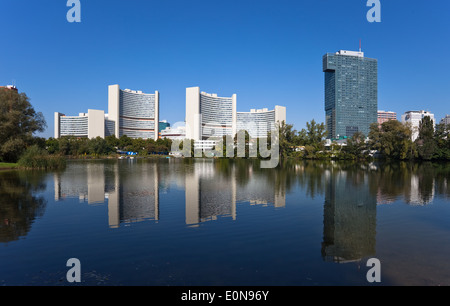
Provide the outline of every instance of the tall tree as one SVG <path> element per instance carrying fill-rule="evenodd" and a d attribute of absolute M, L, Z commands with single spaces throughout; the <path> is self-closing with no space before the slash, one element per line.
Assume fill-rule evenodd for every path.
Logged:
<path fill-rule="evenodd" d="M 33 144 L 33 133 L 38 132 L 43 132 L 47 126 L 43 114 L 35 111 L 28 98 L 25 93 L 19 93 L 14 90 L 4 89 L 0 89 L 0 159 L 10 162 L 16 162 L 27 146 Z"/>
<path fill-rule="evenodd" d="M 416 138 L 417 150 L 419 155 L 422 159 L 429 160 L 432 158 L 435 153 L 437 148 L 434 136 L 435 131 L 433 122 L 429 116 L 425 116 L 419 123 L 419 134 L 417 140 Z"/>
<path fill-rule="evenodd" d="M 377 150 L 386 157 L 392 159 L 401 159 L 401 160 L 413 158 L 416 154 L 415 147 L 411 139 L 412 132 L 409 126 L 396 120 L 392 120 L 385 122 L 379 127 L 377 123 L 371 124 L 369 135 L 369 145 L 371 149 Z"/>

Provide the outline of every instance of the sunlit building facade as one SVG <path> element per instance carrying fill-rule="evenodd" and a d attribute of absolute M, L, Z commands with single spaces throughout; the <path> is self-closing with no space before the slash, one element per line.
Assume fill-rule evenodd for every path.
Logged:
<path fill-rule="evenodd" d="M 114 133 L 115 137 L 119 137 L 126 135 L 131 138 L 153 139 L 158 140 L 159 111 L 159 92 L 157 91 L 153 94 L 148 94 L 141 91 L 136 91 L 128 89 L 123 90 L 117 85 L 110 85 L 108 91 L 108 119 L 115 122 Z"/>
<path fill-rule="evenodd" d="M 362 132 L 366 137 L 370 130 L 370 125 L 377 121 L 378 98 L 377 94 L 378 90 L 377 72 L 378 68 L 376 59 L 364 57 L 364 52 L 359 52 L 342 50 L 335 53 L 328 53 L 323 56 L 323 71 L 325 75 L 325 103 L 326 123 L 328 134 L 327 138 L 332 139 L 336 139 L 350 137 L 357 132 Z"/>
<path fill-rule="evenodd" d="M 89 109 L 87 113 L 81 113 L 77 116 L 67 116 L 61 113 L 57 112 L 54 113 L 54 138 L 67 137 L 92 138 L 100 137 L 105 138 L 105 127 L 108 122 L 109 125 L 109 121 L 105 117 L 104 110 L 95 110 Z"/>
<path fill-rule="evenodd" d="M 286 120 L 286 108 L 282 106 L 277 106 L 272 110 L 268 110 L 267 108 L 259 109 L 251 109 L 250 112 L 237 112 L 237 131 L 246 130 L 252 138 L 265 138 L 270 131 L 274 131 L 277 125 Z"/>

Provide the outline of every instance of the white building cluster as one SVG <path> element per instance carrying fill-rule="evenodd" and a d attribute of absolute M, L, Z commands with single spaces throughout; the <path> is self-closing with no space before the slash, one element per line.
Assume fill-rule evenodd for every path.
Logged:
<path fill-rule="evenodd" d="M 168 127 L 159 131 L 159 110 L 160 96 L 158 91 L 147 93 L 126 89 L 122 90 L 118 85 L 109 85 L 108 90 L 108 113 L 102 110 L 89 109 L 87 113 L 81 113 L 77 116 L 69 116 L 55 111 L 55 121 L 54 138 L 66 136 L 94 138 L 114 135 L 118 138 L 125 135 L 131 138 L 154 139 L 162 138 L 179 139 L 193 139 L 197 145 L 210 147 L 215 144 L 213 138 L 220 138 L 226 135 L 234 136 L 239 130 L 246 130 L 252 138 L 267 137 L 268 132 L 275 129 L 277 124 L 286 121 L 286 107 L 276 105 L 272 111 L 266 108 L 249 110 L 251 112 L 237 112 L 237 97 L 235 93 L 230 97 L 220 97 L 216 94 L 201 92 L 199 87 L 191 87 L 186 89 L 186 101 L 185 126 L 179 126 L 175 128 Z"/>
<path fill-rule="evenodd" d="M 107 115 L 103 110 L 88 110 L 88 113 L 80 113 L 79 116 L 67 116 L 61 113 L 55 112 L 55 122 L 54 137 L 59 138 L 64 136 L 85 137 L 89 138 L 102 137 L 114 135 L 118 138 L 125 135 L 131 138 L 135 138 L 152 139 L 157 140 L 159 135 L 158 131 L 159 117 L 159 94 L 156 90 L 154 94 L 147 94 L 140 91 L 135 91 L 127 89 L 121 90 L 118 85 L 110 85 L 108 89 L 108 111 Z"/>
<path fill-rule="evenodd" d="M 230 97 L 221 97 L 214 93 L 201 92 L 199 87 L 191 87 L 186 89 L 186 138 L 195 140 L 195 148 L 210 148 L 215 144 L 215 140 L 227 135 L 234 136 L 239 131 L 244 130 L 248 132 L 251 138 L 258 138 L 267 137 L 269 131 L 275 131 L 276 125 L 286 120 L 286 107 L 276 105 L 273 110 L 264 109 L 251 109 L 250 112 L 237 112 L 237 95 L 234 94 Z"/>

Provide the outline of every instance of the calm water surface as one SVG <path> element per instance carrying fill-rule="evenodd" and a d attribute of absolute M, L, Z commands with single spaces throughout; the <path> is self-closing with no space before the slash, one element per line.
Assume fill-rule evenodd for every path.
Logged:
<path fill-rule="evenodd" d="M 375 257 L 381 261 L 381 285 L 450 285 L 450 164 L 410 164 L 406 163 L 361 165 L 326 162 L 302 162 L 286 164 L 276 169 L 262 169 L 253 161 L 159 159 L 153 160 L 71 161 L 63 172 L 22 171 L 0 171 L 0 285 L 66 285 L 67 259 L 78 258 L 81 262 L 81 284 L 89 285 L 372 285 L 366 281 L 367 259 Z"/>

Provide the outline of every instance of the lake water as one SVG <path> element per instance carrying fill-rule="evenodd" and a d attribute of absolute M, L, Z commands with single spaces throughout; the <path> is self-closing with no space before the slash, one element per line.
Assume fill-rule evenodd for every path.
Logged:
<path fill-rule="evenodd" d="M 235 285 L 276 286 L 321 285 L 373 285 L 366 280 L 368 258 L 378 258 L 381 265 L 381 285 L 450 285 L 450 164 L 434 164 L 428 163 L 360 164 L 310 161 L 284 164 L 276 169 L 261 169 L 257 161 L 242 160 L 172 159 L 148 160 L 70 161 L 65 170 L 54 172 L 32 171 L 0 171 L 0 285 L 66 285 L 67 260 L 74 257 L 81 261 L 81 285 L 177 285 L 184 286 Z"/>

